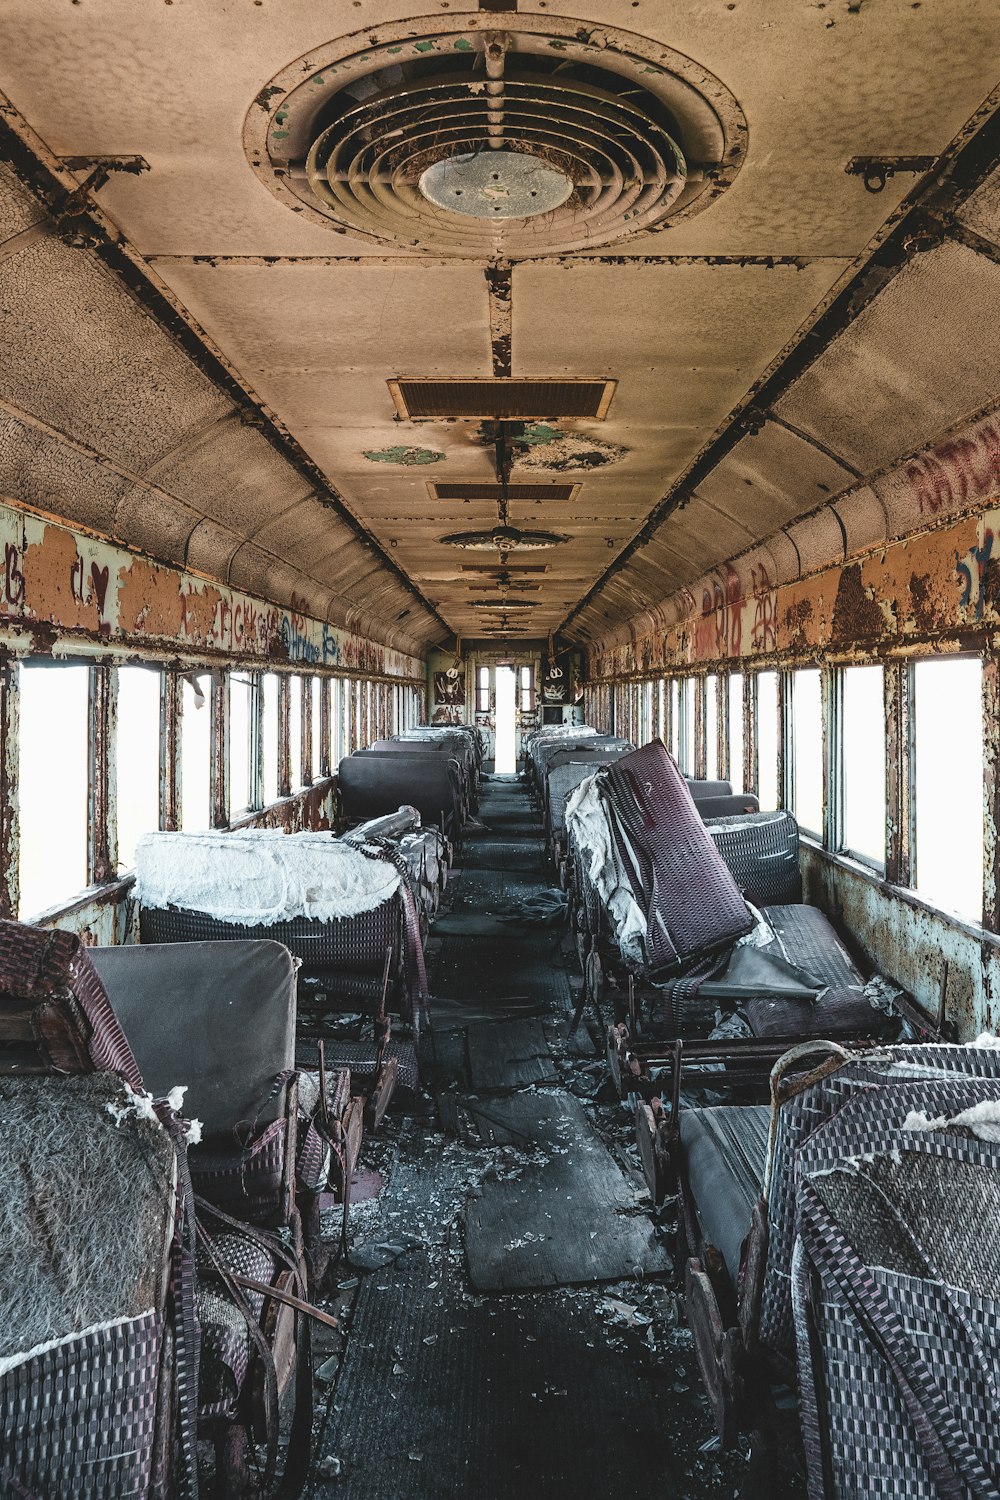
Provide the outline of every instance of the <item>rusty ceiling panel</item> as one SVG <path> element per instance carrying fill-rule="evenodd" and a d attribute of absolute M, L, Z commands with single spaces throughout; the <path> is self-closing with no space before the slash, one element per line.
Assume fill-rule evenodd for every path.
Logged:
<path fill-rule="evenodd" d="M 0 165 L 0 256 L 3 256 L 3 244 L 14 239 L 27 229 L 45 220 L 45 214 L 35 198 L 19 181 L 11 170 Z"/>
<path fill-rule="evenodd" d="M 116 516 L 122 497 L 133 485 L 129 479 L 81 447 L 69 446 L 44 429 L 0 410 L 0 493 L 24 504 L 29 504 L 110 535 L 114 534 Z"/>
<path fill-rule="evenodd" d="M 835 509 L 830 507 L 817 512 L 812 516 L 788 526 L 786 531 L 798 554 L 800 574 L 805 574 L 844 560 L 846 551 L 845 542 L 845 533 Z"/>
<path fill-rule="evenodd" d="M 775 405 L 775 412 L 835 452 L 866 476 L 927 442 L 956 421 L 1000 398 L 1000 371 L 996 359 L 995 331 L 1000 322 L 1000 265 L 959 243 L 948 242 L 915 257 Z"/>

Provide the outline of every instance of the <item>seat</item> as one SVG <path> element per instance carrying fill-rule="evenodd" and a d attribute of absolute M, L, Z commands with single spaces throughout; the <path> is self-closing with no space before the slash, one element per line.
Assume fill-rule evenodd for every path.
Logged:
<path fill-rule="evenodd" d="M 237 1494 L 246 1462 L 245 1443 L 234 1444 L 234 1435 L 267 1441 L 272 1461 L 277 1452 L 277 1401 L 293 1379 L 298 1359 L 308 1361 L 309 1339 L 304 1319 L 287 1303 L 272 1303 L 262 1287 L 304 1298 L 308 1279 L 303 1243 L 303 1209 L 310 1248 L 317 1247 L 319 1194 L 328 1182 L 330 1130 L 320 1136 L 321 1114 L 300 1121 L 295 1063 L 296 967 L 289 950 L 275 941 L 253 940 L 131 945 L 91 949 L 91 961 L 154 1094 L 184 1087 L 184 1109 L 200 1126 L 187 1160 L 205 1231 L 199 1245 L 198 1315 L 204 1353 L 199 1391 L 200 1417 L 233 1470 L 232 1487 Z M 311 1416 L 308 1375 L 297 1380 L 296 1427 L 300 1441 Z M 270 1406 L 262 1392 L 272 1387 Z"/>
<path fill-rule="evenodd" d="M 458 769 L 447 756 L 426 753 L 418 749 L 411 752 L 357 753 L 343 758 L 338 768 L 338 785 L 343 816 L 352 823 L 394 812 L 402 802 L 416 807 L 425 826 L 438 825 L 447 838 L 460 840 L 464 816 L 462 784 Z"/>
<path fill-rule="evenodd" d="M 794 817 L 788 811 L 743 814 L 716 819 L 710 817 L 711 804 L 702 804 L 706 829 L 745 896 L 757 906 L 800 903 L 803 897 L 799 858 L 799 829 Z"/>
<path fill-rule="evenodd" d="M 753 1210 L 762 1193 L 771 1115 L 769 1106 L 731 1106 L 685 1109 L 680 1113 L 680 1134 L 690 1191 L 705 1242 L 719 1251 L 735 1288 L 738 1283 L 742 1245 L 749 1232 Z"/>

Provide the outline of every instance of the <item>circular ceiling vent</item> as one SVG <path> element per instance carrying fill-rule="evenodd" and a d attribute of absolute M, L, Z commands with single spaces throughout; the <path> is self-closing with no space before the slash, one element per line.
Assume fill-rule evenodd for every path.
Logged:
<path fill-rule="evenodd" d="M 496 15 L 476 14 L 389 26 L 318 49 L 288 68 L 259 93 L 247 117 L 244 140 L 251 164 L 273 192 L 296 211 L 342 232 L 437 254 L 513 257 L 590 248 L 658 228 L 711 202 L 731 181 L 746 154 L 746 122 L 734 98 L 718 81 L 686 57 L 630 33 L 591 29 L 567 18 L 517 15 L 515 27 L 499 32 Z"/>

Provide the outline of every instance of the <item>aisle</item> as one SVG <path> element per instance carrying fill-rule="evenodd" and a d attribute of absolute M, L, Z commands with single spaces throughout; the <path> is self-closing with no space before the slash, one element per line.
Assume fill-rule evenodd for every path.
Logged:
<path fill-rule="evenodd" d="M 656 1235 L 622 1110 L 600 1088 L 605 1072 L 588 1037 L 569 1045 L 570 975 L 562 951 L 562 926 L 504 920 L 554 903 L 538 820 L 522 783 L 497 777 L 486 783 L 477 825 L 470 828 L 430 944 L 433 1029 L 421 1049 L 426 1109 L 391 1124 L 384 1138 L 366 1143 L 365 1160 L 386 1182 L 378 1197 L 351 1210 L 355 1261 L 375 1270 L 344 1270 L 346 1345 L 321 1433 L 312 1496 L 357 1500 L 522 1500 L 537 1493 L 553 1500 L 629 1500 L 637 1493 L 682 1497 L 733 1495 L 739 1460 L 718 1455 L 680 1309 L 669 1241 Z"/>

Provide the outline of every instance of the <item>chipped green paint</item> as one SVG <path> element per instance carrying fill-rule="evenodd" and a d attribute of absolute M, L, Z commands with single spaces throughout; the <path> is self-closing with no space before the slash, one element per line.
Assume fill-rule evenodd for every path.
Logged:
<path fill-rule="evenodd" d="M 530 446 L 544 445 L 559 439 L 562 435 L 559 430 L 544 423 L 534 423 L 525 425 L 523 433 L 518 436 L 516 442 Z"/>
<path fill-rule="evenodd" d="M 455 50 L 466 52 L 474 51 L 473 45 L 469 39 L 465 37 L 459 37 L 453 44 Z"/>
<path fill-rule="evenodd" d="M 392 46 L 389 46 L 386 50 L 389 55 L 395 55 L 400 53 L 404 50 L 402 45 L 396 45 Z"/>
<path fill-rule="evenodd" d="M 287 138 L 290 132 L 286 130 L 272 130 L 272 140 L 281 140 Z"/>
<path fill-rule="evenodd" d="M 411 466 L 424 465 L 444 461 L 445 456 L 443 452 L 421 448 L 397 445 L 381 450 L 363 450 L 363 455 L 368 461 L 375 462 Z"/>
<path fill-rule="evenodd" d="M 426 53 L 436 49 L 436 43 L 432 40 L 426 40 L 414 44 L 413 50 L 419 53 Z"/>
<path fill-rule="evenodd" d="M 286 123 L 288 116 L 287 110 L 279 110 L 275 116 L 275 122 L 279 125 L 283 125 Z"/>

